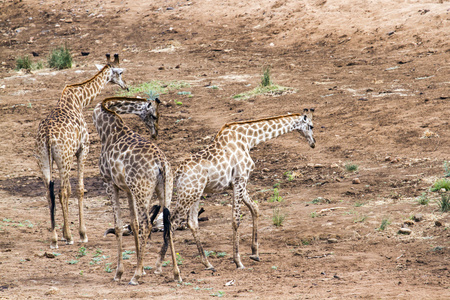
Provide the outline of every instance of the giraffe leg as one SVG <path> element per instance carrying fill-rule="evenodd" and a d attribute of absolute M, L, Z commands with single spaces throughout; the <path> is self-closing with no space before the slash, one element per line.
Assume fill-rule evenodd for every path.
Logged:
<path fill-rule="evenodd" d="M 89 148 L 88 149 L 88 143 L 85 145 L 83 145 L 79 153 L 77 153 L 77 157 L 78 179 L 78 195 L 79 217 L 79 227 L 80 243 L 88 243 L 88 238 L 86 232 L 86 228 L 84 218 L 84 206 L 83 202 L 84 192 L 84 168 L 87 155 Z"/>
<path fill-rule="evenodd" d="M 60 179 L 61 179 L 59 196 L 62 208 L 63 218 L 64 222 L 63 223 L 63 236 L 62 240 L 66 242 L 66 244 L 73 244 L 73 240 L 70 229 L 69 224 L 69 214 L 68 210 L 69 198 L 71 194 L 71 188 L 69 180 L 70 171 L 71 167 L 71 161 L 65 161 L 58 152 L 54 156 L 54 161 L 56 162 L 60 175 Z M 60 152 L 64 153 L 64 148 Z"/>
<path fill-rule="evenodd" d="M 146 207 L 139 202 L 139 199 L 135 199 L 135 196 L 129 190 L 127 193 L 130 211 L 131 221 L 131 227 L 134 234 L 135 243 L 137 259 L 137 264 L 134 275 L 128 284 L 133 285 L 139 285 L 138 280 L 142 277 L 143 269 L 143 256 L 148 233 L 147 234 L 146 226 L 142 226 L 142 232 L 140 232 L 140 226 L 138 216 L 138 208 L 142 207 Z"/>
<path fill-rule="evenodd" d="M 109 184 L 106 189 L 108 195 L 111 200 L 113 207 L 114 214 L 115 232 L 117 242 L 118 246 L 118 256 L 116 272 L 114 279 L 114 281 L 120 281 L 122 275 L 124 271 L 123 260 L 122 251 L 123 253 L 122 244 L 122 234 L 123 228 L 122 224 L 121 211 L 119 197 L 119 191 L 118 187 L 112 184 Z"/>
<path fill-rule="evenodd" d="M 245 182 L 239 179 L 237 179 L 233 185 L 233 191 L 232 214 L 232 224 L 233 236 L 232 240 L 233 246 L 233 258 L 237 268 L 241 269 L 245 268 L 241 261 L 239 251 L 239 233 L 238 231 L 240 223 L 240 207 L 241 199 L 243 198 L 243 194 L 245 189 Z"/>
<path fill-rule="evenodd" d="M 206 256 L 202 245 L 200 239 L 198 231 L 198 209 L 199 201 L 196 201 L 189 211 L 188 222 L 188 227 L 190 228 L 197 245 L 197 246 L 202 262 L 205 266 L 207 270 L 215 270 L 211 263 L 208 260 Z"/>
<path fill-rule="evenodd" d="M 258 249 L 258 235 L 257 237 L 258 224 L 259 210 L 257 204 L 251 200 L 246 189 L 244 189 L 243 200 L 246 205 L 249 209 L 252 215 L 253 224 L 252 233 L 252 244 L 251 248 L 252 250 L 252 254 L 250 257 L 251 259 L 256 261 L 260 261 Z"/>

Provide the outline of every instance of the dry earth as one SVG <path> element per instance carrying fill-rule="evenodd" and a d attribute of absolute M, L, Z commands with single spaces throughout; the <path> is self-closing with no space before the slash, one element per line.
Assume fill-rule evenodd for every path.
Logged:
<path fill-rule="evenodd" d="M 450 140 L 448 116 L 450 60 L 450 1 L 425 1 L 263 0 L 250 4 L 238 0 L 167 1 L 54 1 L 0 1 L 0 299 L 48 298 L 52 299 L 71 298 L 114 299 L 123 298 L 208 299 L 212 297 L 262 299 L 337 299 L 350 298 L 379 299 L 450 299 L 450 216 L 437 210 L 438 194 L 429 192 L 430 185 L 444 176 L 443 162 L 449 159 L 448 147 Z M 56 252 L 49 249 L 49 214 L 43 186 L 33 155 L 34 139 L 39 122 L 55 104 L 65 85 L 84 81 L 95 74 L 95 63 L 103 63 L 106 52 L 120 54 L 126 82 L 133 86 L 153 80 L 186 82 L 191 86 L 162 95 L 162 129 L 157 143 L 175 165 L 192 153 L 204 147 L 224 123 L 299 112 L 304 108 L 315 107 L 315 132 L 317 147 L 313 150 L 294 132 L 260 145 L 251 152 L 256 163 L 249 188 L 250 196 L 260 204 L 260 240 L 261 262 L 250 261 L 251 217 L 245 208 L 241 228 L 241 252 L 246 269 L 237 271 L 232 261 L 230 194 L 205 195 L 203 203 L 209 221 L 201 223 L 201 232 L 206 250 L 227 255 L 210 259 L 218 272 L 204 271 L 189 231 L 177 231 L 175 246 L 181 257 L 182 284 L 173 282 L 170 268 L 166 267 L 162 276 L 147 272 L 138 286 L 127 286 L 136 262 L 134 254 L 127 260 L 123 283 L 114 283 L 106 267 L 115 268 L 116 245 L 114 236 L 102 238 L 103 231 L 112 225 L 112 214 L 97 166 L 100 144 L 91 119 L 93 106 L 104 98 L 119 93 L 116 87 L 108 86 L 84 112 L 91 132 L 91 145 L 86 174 L 86 211 L 89 240 L 87 244 L 63 245 Z M 75 65 L 69 70 L 44 69 L 28 72 L 14 70 L 16 57 L 37 53 L 33 61 L 45 61 L 51 50 L 66 44 L 74 55 Z M 253 89 L 259 84 L 263 66 L 271 66 L 273 82 L 295 88 L 297 93 L 278 95 L 260 95 L 247 100 L 233 99 L 233 95 Z M 153 267 L 161 241 L 161 233 L 155 233 L 147 248 L 146 265 Z M 77 232 L 77 203 L 73 194 L 70 206 L 73 235 Z M 275 207 L 287 215 L 281 227 L 273 226 L 272 217 Z M 397 234 L 401 225 L 415 216 L 422 220 L 410 222 L 411 235 Z M 132 117 L 125 119 L 137 132 L 149 136 L 142 124 Z M 419 205 L 417 199 L 423 192 L 431 199 L 429 205 Z M 283 200 L 279 202 L 270 202 L 275 186 Z M 125 249 L 134 250 L 133 238 L 125 237 Z M 346 171 L 345 164 L 357 164 L 357 172 Z M 384 218 L 391 222 L 384 231 L 378 230 Z M 86 246 L 87 255 L 78 258 L 81 246 Z M 57 219 L 61 225 L 61 212 L 58 204 Z M 177 94 L 181 91 L 191 92 L 191 96 Z M 76 184 L 74 167 L 72 185 Z"/>

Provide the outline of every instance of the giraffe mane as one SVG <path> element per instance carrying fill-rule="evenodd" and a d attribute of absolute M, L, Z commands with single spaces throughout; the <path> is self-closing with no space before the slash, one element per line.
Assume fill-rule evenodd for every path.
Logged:
<path fill-rule="evenodd" d="M 110 113 L 112 113 L 116 115 L 120 118 L 120 117 L 118 114 L 107 107 L 106 104 L 109 102 L 120 100 L 130 101 L 141 102 L 147 102 L 147 99 L 143 98 L 122 97 L 121 97 L 111 97 L 104 99 L 101 104 L 102 108 Z"/>
<path fill-rule="evenodd" d="M 247 124 L 251 124 L 263 121 L 267 121 L 274 120 L 287 117 L 298 116 L 302 116 L 302 114 L 297 113 L 293 114 L 285 115 L 270 117 L 252 120 L 244 121 L 239 121 L 235 122 L 227 123 L 224 125 L 222 127 L 215 137 L 216 140 L 224 130 L 234 125 Z"/>
<path fill-rule="evenodd" d="M 67 84 L 63 90 L 62 94 L 64 94 L 64 93 L 68 88 L 81 86 L 86 84 L 94 80 L 104 69 L 108 67 L 112 67 L 113 66 L 109 63 L 108 63 L 95 75 L 91 78 L 84 81 L 80 83 L 77 83 L 68 85 Z"/>

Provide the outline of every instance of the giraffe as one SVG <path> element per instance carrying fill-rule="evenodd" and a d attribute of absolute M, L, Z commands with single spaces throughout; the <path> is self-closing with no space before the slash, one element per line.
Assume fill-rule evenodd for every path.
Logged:
<path fill-rule="evenodd" d="M 94 100 L 108 82 L 119 85 L 123 90 L 127 88 L 121 77 L 123 69 L 119 68 L 119 54 L 114 54 L 114 61 L 110 61 L 110 55 L 106 53 L 107 63 L 103 66 L 97 65 L 99 72 L 90 79 L 78 84 L 68 85 L 64 88 L 61 96 L 56 106 L 45 119 L 40 122 L 36 139 L 35 154 L 39 168 L 42 172 L 44 184 L 46 188 L 46 196 L 49 205 L 51 222 L 51 239 L 50 248 L 58 248 L 57 235 L 55 224 L 55 212 L 56 206 L 55 202 L 54 183 L 52 176 L 53 161 L 57 164 L 61 182 L 59 197 L 62 208 L 64 222 L 63 229 L 63 239 L 68 244 L 73 244 L 73 238 L 69 227 L 68 212 L 68 202 L 71 192 L 69 177 L 74 155 L 77 159 L 78 183 L 79 226 L 80 242 L 86 243 L 88 239 L 86 232 L 83 207 L 84 185 L 83 176 L 84 166 L 89 149 L 89 134 L 82 110 Z"/>
<path fill-rule="evenodd" d="M 208 260 L 204 252 L 198 232 L 198 223 L 197 218 L 200 199 L 203 192 L 209 193 L 220 192 L 227 189 L 233 189 L 232 212 L 232 228 L 233 258 L 238 269 L 245 268 L 240 259 L 239 248 L 239 237 L 238 230 L 240 222 L 240 207 L 242 202 L 248 207 L 251 213 L 253 222 L 252 235 L 252 254 L 250 258 L 256 261 L 260 261 L 258 249 L 257 232 L 259 211 L 256 203 L 251 200 L 247 191 L 247 184 L 252 170 L 255 165 L 250 155 L 250 150 L 260 143 L 286 133 L 296 130 L 305 137 L 311 148 L 315 148 L 315 140 L 313 136 L 313 129 L 312 116 L 315 109 L 305 109 L 303 114 L 293 114 L 262 119 L 225 124 L 217 134 L 212 144 L 182 162 L 178 168 L 175 175 L 176 195 L 175 206 L 172 210 L 171 224 L 172 228 L 177 228 L 178 224 L 187 218 L 187 222 L 195 240 L 202 262 L 207 269 L 215 270 Z M 164 259 L 165 252 L 164 245 L 157 260 L 156 270 L 161 271 L 161 263 Z"/>
<path fill-rule="evenodd" d="M 114 97 L 106 99 L 94 109 L 93 118 L 94 124 L 101 140 L 102 146 L 99 164 L 100 172 L 107 187 L 107 193 L 113 204 L 115 226 L 114 231 L 118 245 L 118 257 L 117 268 L 114 280 L 119 282 L 124 271 L 122 260 L 122 234 L 123 230 L 119 197 L 119 190 L 124 191 L 127 195 L 131 218 L 131 230 L 140 234 L 134 234 L 137 257 L 137 265 L 134 275 L 129 284 L 138 286 L 138 281 L 143 274 L 143 261 L 147 239 L 151 231 L 153 222 L 159 209 L 149 210 L 150 201 L 155 191 L 159 199 L 159 207 L 163 207 L 164 233 L 164 249 L 167 249 L 169 239 L 173 262 L 173 271 L 175 280 L 181 282 L 181 277 L 176 261 L 176 257 L 170 227 L 170 214 L 168 208 L 172 199 L 173 179 L 171 167 L 163 152 L 155 145 L 130 129 L 123 121 L 118 114 L 131 113 L 138 115 L 152 132 L 153 137 L 157 137 L 157 125 L 158 119 L 157 108 L 159 100 L 154 103 L 140 98 L 132 98 Z"/>

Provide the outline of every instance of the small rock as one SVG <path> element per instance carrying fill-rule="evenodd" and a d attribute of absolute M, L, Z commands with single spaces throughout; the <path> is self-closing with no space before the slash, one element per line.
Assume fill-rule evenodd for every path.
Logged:
<path fill-rule="evenodd" d="M 440 191 L 440 193 L 445 193 L 447 190 L 445 188 L 441 188 Z"/>
<path fill-rule="evenodd" d="M 159 68 L 158 66 L 158 70 L 165 70 L 165 67 L 164 66 L 160 66 Z"/>
<path fill-rule="evenodd" d="M 338 243 L 338 240 L 334 238 L 330 238 L 326 241 L 329 243 Z"/>
<path fill-rule="evenodd" d="M 385 161 L 392 161 L 392 158 L 389 156 L 388 155 L 385 159 Z"/>
<path fill-rule="evenodd" d="M 70 18 L 66 19 L 63 21 L 66 23 L 71 23 L 74 21 Z"/>
<path fill-rule="evenodd" d="M 419 222 L 423 220 L 423 216 L 420 212 L 419 214 L 414 215 L 413 219 L 415 222 Z"/>
<path fill-rule="evenodd" d="M 54 295 L 58 293 L 59 293 L 60 290 L 56 287 L 51 287 L 46 293 L 45 291 L 45 295 Z"/>
<path fill-rule="evenodd" d="M 314 167 L 315 168 L 323 168 L 323 165 L 319 164 L 315 164 Z"/>
<path fill-rule="evenodd" d="M 359 178 L 354 178 L 352 181 L 353 184 L 360 184 L 361 182 Z"/>
<path fill-rule="evenodd" d="M 408 225 L 409 226 L 413 226 L 415 223 L 411 220 L 407 219 L 409 220 L 406 220 L 402 223 Z"/>
<path fill-rule="evenodd" d="M 399 232 L 397 233 L 401 234 L 410 235 L 412 232 L 412 230 L 408 228 L 400 228 Z"/>
<path fill-rule="evenodd" d="M 439 227 L 443 226 L 442 222 L 438 220 L 435 221 L 435 226 L 438 227 Z"/>
<path fill-rule="evenodd" d="M 335 181 L 339 182 L 343 181 L 339 178 L 336 178 Z"/>
<path fill-rule="evenodd" d="M 330 167 L 333 168 L 339 168 L 339 165 L 335 163 L 333 163 L 333 165 L 332 163 Z"/>
<path fill-rule="evenodd" d="M 270 169 L 266 168 L 263 168 L 262 171 L 265 172 L 270 172 Z"/>
<path fill-rule="evenodd" d="M 290 71 L 291 70 L 297 69 L 296 68 L 295 64 L 290 64 L 289 67 Z"/>
<path fill-rule="evenodd" d="M 53 253 L 49 253 L 45 252 L 44 255 L 45 257 L 50 258 L 55 258 L 55 255 Z"/>

